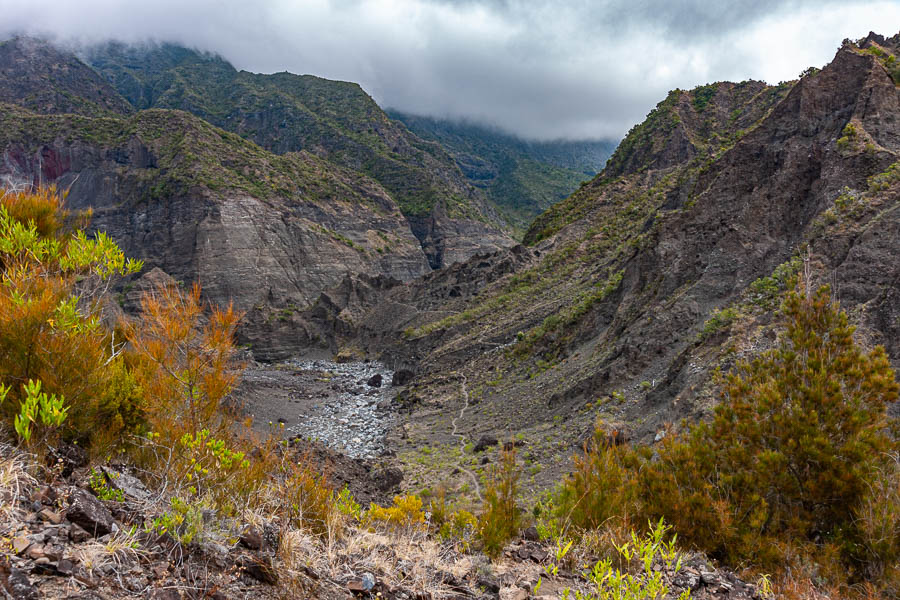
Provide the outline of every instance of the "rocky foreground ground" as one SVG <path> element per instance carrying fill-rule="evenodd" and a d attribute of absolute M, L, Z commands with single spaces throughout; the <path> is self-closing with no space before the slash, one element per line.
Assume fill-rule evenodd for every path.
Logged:
<path fill-rule="evenodd" d="M 318 538 L 256 514 L 226 519 L 210 511 L 203 514 L 203 534 L 189 544 L 180 543 L 167 533 L 155 533 L 150 525 L 160 513 L 161 499 L 122 465 L 88 469 L 84 454 L 71 447 L 54 454 L 50 482 L 37 480 L 30 457 L 7 445 L 0 449 L 0 597 L 8 599 L 75 598 L 83 599 L 144 598 L 163 600 L 186 598 L 373 598 L 421 600 L 443 598 L 523 599 L 560 597 L 565 589 L 586 589 L 578 562 L 586 558 L 574 552 L 555 577 L 547 569 L 556 563 L 554 547 L 538 540 L 535 528 L 526 528 L 495 563 L 457 541 L 442 541 L 420 529 L 395 530 L 347 524 L 342 533 Z M 672 599 L 689 588 L 694 598 L 757 599 L 759 592 L 730 573 L 717 570 L 699 555 L 687 555 L 679 573 L 664 571 Z M 107 497 L 105 501 L 96 495 L 98 477 Z"/>

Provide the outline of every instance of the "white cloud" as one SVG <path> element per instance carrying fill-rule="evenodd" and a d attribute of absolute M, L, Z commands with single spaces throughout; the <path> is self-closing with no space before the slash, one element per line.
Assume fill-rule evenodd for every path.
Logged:
<path fill-rule="evenodd" d="M 510 0 L 269 0 L 253 2 L 229 0 L 159 0 L 153 3 L 112 0 L 0 0 L 0 32 L 7 34 L 23 31 L 88 42 L 110 39 L 171 41 L 218 52 L 241 69 L 268 72 L 284 70 L 358 82 L 383 105 L 422 114 L 468 118 L 489 123 L 531 138 L 619 137 L 643 117 L 672 87 L 690 88 L 713 80 L 757 78 L 772 82 L 794 78 L 805 66 L 826 64 L 844 37 L 859 38 L 871 30 L 900 23 L 900 2 L 775 1 L 707 2 L 696 0 L 576 0 L 569 2 Z"/>

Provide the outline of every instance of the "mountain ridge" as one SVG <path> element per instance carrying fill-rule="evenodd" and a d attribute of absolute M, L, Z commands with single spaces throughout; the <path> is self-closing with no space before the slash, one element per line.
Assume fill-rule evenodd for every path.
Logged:
<path fill-rule="evenodd" d="M 534 461 L 545 467 L 534 474 L 536 487 L 554 483 L 549 474 L 567 468 L 569 451 L 591 435 L 596 419 L 644 444 L 660 440 L 671 423 L 703 419 L 716 403 L 713 373 L 770 347 L 777 337 L 772 314 L 790 278 L 805 269 L 815 285 L 831 282 L 866 344 L 884 344 L 894 368 L 900 366 L 896 332 L 898 297 L 895 241 L 899 238 L 900 93 L 889 69 L 892 62 L 864 42 L 843 45 L 827 67 L 780 86 L 723 83 L 673 93 L 621 144 L 602 173 L 535 221 L 522 246 L 461 264 L 392 290 L 372 306 L 351 340 L 393 364 L 418 369 L 419 376 L 406 397 L 415 409 L 394 441 L 407 469 L 421 477 L 415 447 L 449 444 L 437 407 L 459 403 L 458 377 L 465 376 L 477 401 L 460 424 L 473 440 L 486 434 L 516 436 L 525 442 Z M 884 39 L 885 54 L 895 46 Z"/>
<path fill-rule="evenodd" d="M 419 137 L 435 141 L 450 150 L 463 173 L 473 185 L 483 190 L 517 230 L 524 232 L 534 218 L 555 203 L 564 199 L 587 177 L 592 177 L 603 168 L 614 147 L 614 143 L 609 141 L 536 141 L 524 140 L 500 130 L 475 124 L 413 115 L 394 110 L 388 110 L 388 115 L 402 122 Z"/>
<path fill-rule="evenodd" d="M 477 246 L 481 237 L 486 245 L 512 243 L 503 232 L 506 226 L 493 207 L 463 176 L 443 147 L 420 139 L 389 118 L 357 83 L 332 81 L 311 75 L 296 75 L 285 72 L 266 75 L 239 71 L 219 56 L 169 44 L 129 46 L 113 42 L 82 51 L 89 63 L 138 108 L 171 108 L 184 110 L 246 138 L 276 154 L 305 150 L 376 179 L 393 195 L 435 268 L 469 257 L 453 248 L 452 238 L 469 229 L 474 230 L 467 243 Z"/>

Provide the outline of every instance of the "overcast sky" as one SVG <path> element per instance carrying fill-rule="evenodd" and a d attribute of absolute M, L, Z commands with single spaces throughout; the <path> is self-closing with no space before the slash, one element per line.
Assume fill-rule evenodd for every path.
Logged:
<path fill-rule="evenodd" d="M 25 32 L 90 42 L 113 38 L 128 41 L 170 41 L 220 53 L 237 67 L 258 72 L 289 71 L 358 82 L 383 106 L 420 114 L 466 119 L 492 124 L 527 138 L 619 138 L 673 88 L 687 89 L 716 80 L 762 79 L 772 83 L 795 78 L 807 65 L 821 66 L 832 58 L 842 39 L 864 37 L 870 29 L 889 36 L 900 30 L 900 1 L 819 0 L 143 0 L 0 0 L 0 35 Z"/>

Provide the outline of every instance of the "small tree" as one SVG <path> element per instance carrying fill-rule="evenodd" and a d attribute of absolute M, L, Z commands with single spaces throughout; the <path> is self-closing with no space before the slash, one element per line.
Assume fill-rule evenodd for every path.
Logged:
<path fill-rule="evenodd" d="M 125 332 L 134 349 L 135 372 L 143 390 L 156 401 L 148 410 L 151 426 L 175 440 L 186 434 L 194 434 L 204 429 L 210 430 L 214 437 L 228 436 L 229 420 L 224 416 L 222 403 L 240 376 L 241 368 L 234 362 L 235 348 L 233 342 L 234 332 L 240 317 L 230 305 L 224 309 L 213 307 L 205 313 L 199 284 L 194 284 L 188 293 L 173 283 L 160 285 L 141 298 L 142 319 L 125 323 Z"/>
<path fill-rule="evenodd" d="M 774 549 L 773 539 L 830 540 L 840 546 L 853 537 L 855 511 L 895 443 L 887 433 L 886 405 L 898 398 L 898 386 L 883 347 L 864 353 L 852 339 L 853 329 L 824 286 L 810 296 L 801 289 L 789 293 L 782 307 L 787 327 L 777 347 L 750 363 L 743 363 L 723 380 L 722 400 L 711 423 L 696 424 L 685 439 L 664 443 L 657 462 L 648 464 L 641 474 L 647 510 L 673 522 L 680 535 L 702 547 L 734 559 L 752 557 L 766 562 L 780 559 L 765 552 Z"/>
<path fill-rule="evenodd" d="M 640 456 L 629 447 L 610 442 L 599 421 L 591 440 L 584 443 L 584 454 L 574 456 L 574 467 L 557 494 L 555 516 L 579 529 L 594 529 L 601 528 L 613 519 L 627 518 L 634 504 L 636 491 L 635 486 L 635 472 Z"/>
<path fill-rule="evenodd" d="M 514 537 L 518 532 L 520 517 L 516 501 L 520 473 L 516 461 L 515 445 L 510 443 L 500 451 L 498 466 L 494 466 L 484 492 L 483 509 L 479 519 L 479 533 L 483 543 L 485 553 L 492 558 L 499 556 L 506 542 Z"/>

